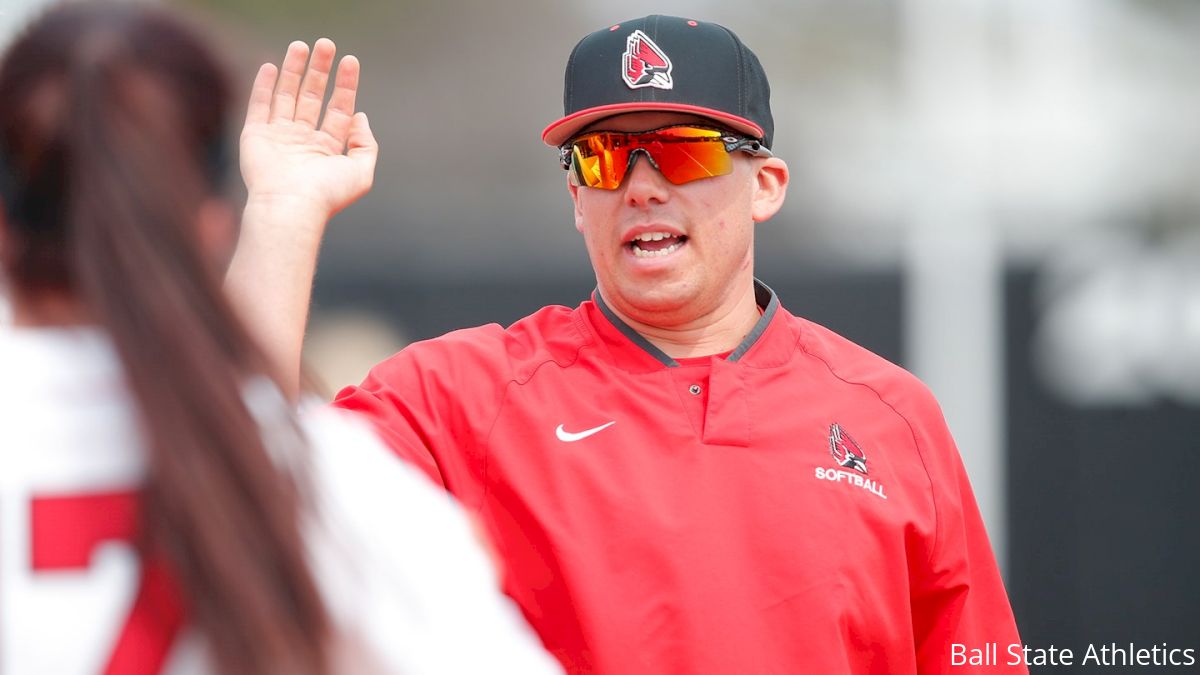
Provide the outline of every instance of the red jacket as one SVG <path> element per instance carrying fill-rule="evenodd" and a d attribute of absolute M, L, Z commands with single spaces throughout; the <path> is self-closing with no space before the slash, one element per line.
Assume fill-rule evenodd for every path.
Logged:
<path fill-rule="evenodd" d="M 959 455 L 932 394 L 908 373 L 829 331 L 784 311 L 768 288 L 758 286 L 763 319 L 730 355 L 674 362 L 619 321 L 598 297 L 575 308 L 548 307 L 505 329 L 493 324 L 414 344 L 373 369 L 362 385 L 340 391 L 335 404 L 369 415 L 388 444 L 481 515 L 507 567 L 505 585 L 550 649 L 572 673 L 930 673 L 951 671 L 953 642 L 965 653 L 997 643 L 999 664 L 1007 663 L 1007 645 L 1019 642 L 1011 610 Z"/>

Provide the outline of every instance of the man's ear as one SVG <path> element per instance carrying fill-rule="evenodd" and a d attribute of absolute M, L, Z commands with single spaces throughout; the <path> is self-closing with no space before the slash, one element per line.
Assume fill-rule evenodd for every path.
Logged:
<path fill-rule="evenodd" d="M 786 163 L 783 159 L 776 157 L 769 157 L 762 161 L 755 176 L 755 183 L 751 209 L 754 222 L 758 223 L 766 221 L 775 215 L 781 208 L 785 199 L 789 177 L 789 171 Z"/>
<path fill-rule="evenodd" d="M 581 234 L 583 231 L 584 223 L 579 201 L 580 193 L 580 187 L 572 183 L 568 174 L 567 179 L 567 187 L 573 202 L 575 223 L 575 227 Z"/>

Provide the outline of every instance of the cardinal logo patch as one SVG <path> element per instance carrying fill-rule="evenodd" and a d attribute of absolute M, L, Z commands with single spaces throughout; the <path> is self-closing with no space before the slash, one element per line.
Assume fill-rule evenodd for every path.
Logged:
<path fill-rule="evenodd" d="M 672 63 L 663 50 L 640 30 L 636 30 L 627 37 L 627 48 L 623 55 L 623 69 L 622 76 L 626 84 L 631 88 L 653 87 L 663 89 L 672 89 L 673 81 L 671 75 Z"/>
<path fill-rule="evenodd" d="M 865 453 L 852 437 L 843 430 L 839 424 L 833 423 L 830 429 L 829 443 L 831 452 L 834 458 L 841 467 L 855 470 L 867 475 L 866 457 Z"/>
<path fill-rule="evenodd" d="M 830 453 L 840 469 L 832 469 L 816 466 L 814 476 L 819 480 L 840 483 L 863 489 L 882 499 L 887 500 L 883 484 L 876 479 L 864 477 L 868 474 L 866 453 L 856 441 L 838 423 L 830 425 L 828 444 Z"/>

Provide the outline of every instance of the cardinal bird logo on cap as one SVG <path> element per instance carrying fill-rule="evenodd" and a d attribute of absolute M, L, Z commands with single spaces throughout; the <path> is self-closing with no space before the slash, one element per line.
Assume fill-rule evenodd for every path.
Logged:
<path fill-rule="evenodd" d="M 671 75 L 672 63 L 662 49 L 640 30 L 636 30 L 627 37 L 627 48 L 623 55 L 623 79 L 630 88 L 653 87 L 663 89 L 672 89 L 673 83 Z"/>

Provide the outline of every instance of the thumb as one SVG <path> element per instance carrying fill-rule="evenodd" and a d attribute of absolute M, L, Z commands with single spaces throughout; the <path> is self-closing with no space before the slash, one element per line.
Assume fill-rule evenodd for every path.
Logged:
<path fill-rule="evenodd" d="M 374 171 L 378 155 L 378 144 L 370 128 L 366 113 L 358 112 L 353 116 L 347 140 L 347 155 L 362 177 L 362 183 L 361 188 L 363 192 L 369 190 L 373 182 Z"/>
<path fill-rule="evenodd" d="M 360 111 L 353 116 L 351 123 L 347 141 L 347 155 L 357 163 L 368 163 L 372 170 L 378 154 L 378 144 L 371 130 L 366 113 Z"/>

